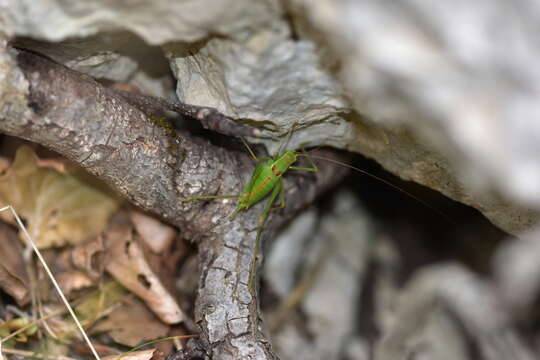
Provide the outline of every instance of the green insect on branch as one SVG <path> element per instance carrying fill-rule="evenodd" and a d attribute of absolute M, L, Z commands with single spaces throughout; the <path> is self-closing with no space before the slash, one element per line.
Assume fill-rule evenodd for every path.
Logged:
<path fill-rule="evenodd" d="M 234 204 L 220 201 L 181 203 L 178 199 L 187 197 L 198 189 L 204 189 L 206 194 L 238 194 L 255 167 L 247 152 L 216 146 L 185 131 L 179 131 L 177 139 L 173 139 L 148 119 L 149 115 L 135 107 L 116 91 L 103 86 L 88 76 L 78 73 L 38 55 L 21 50 L 13 50 L 6 75 L 20 78 L 20 87 L 10 89 L 11 106 L 4 107 L 0 124 L 0 132 L 36 142 L 56 151 L 77 163 L 81 163 L 89 171 L 107 182 L 138 206 L 155 213 L 180 228 L 185 236 L 197 241 L 202 274 L 195 306 L 195 319 L 201 328 L 201 346 L 207 354 L 236 354 L 241 351 L 257 354 L 258 360 L 275 358 L 268 341 L 262 332 L 257 297 L 248 291 L 248 278 L 256 234 L 251 230 L 257 226 L 261 203 L 254 206 L 254 211 L 247 211 L 226 226 L 216 228 L 234 209 Z M 263 238 L 271 238 L 280 224 L 292 218 L 297 211 L 311 203 L 319 194 L 339 180 L 344 170 L 322 163 L 316 177 L 290 176 L 287 183 L 287 206 L 283 210 L 272 215 L 265 226 Z M 241 336 L 231 332 L 231 321 L 243 331 Z M 179 140 L 174 155 L 169 149 L 175 140 Z"/>
<path fill-rule="evenodd" d="M 259 217 L 255 245 L 251 261 L 248 286 L 251 294 L 254 295 L 255 291 L 255 283 L 256 261 L 261 245 L 261 236 L 264 229 L 264 225 L 271 211 L 275 202 L 279 196 L 280 202 L 279 209 L 285 208 L 285 192 L 282 177 L 288 170 L 294 170 L 308 172 L 316 172 L 318 169 L 314 163 L 310 160 L 312 167 L 303 167 L 293 166 L 296 162 L 299 154 L 291 150 L 287 151 L 282 154 L 278 154 L 268 159 L 261 159 L 257 158 L 246 141 L 241 138 L 254 161 L 258 163 L 253 172 L 249 180 L 245 185 L 241 193 L 237 195 L 206 195 L 189 197 L 181 200 L 183 202 L 208 199 L 221 199 L 234 198 L 238 199 L 236 207 L 231 218 L 232 219 L 238 212 L 247 210 L 268 196 L 264 209 Z M 294 130 L 294 125 L 290 133 Z"/>

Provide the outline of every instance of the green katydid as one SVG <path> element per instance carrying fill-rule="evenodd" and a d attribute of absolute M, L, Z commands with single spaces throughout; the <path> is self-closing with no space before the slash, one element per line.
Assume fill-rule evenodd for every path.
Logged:
<path fill-rule="evenodd" d="M 282 176 L 287 170 L 293 170 L 313 172 L 317 171 L 316 165 L 310 160 L 312 167 L 298 167 L 293 165 L 297 160 L 297 156 L 309 156 L 290 150 L 286 151 L 271 158 L 265 159 L 261 159 L 257 158 L 245 140 L 241 138 L 253 159 L 259 163 L 254 170 L 250 179 L 246 184 L 240 195 L 230 195 L 198 196 L 190 197 L 180 200 L 183 202 L 205 199 L 215 199 L 238 198 L 238 203 L 231 217 L 232 218 L 240 211 L 247 210 L 251 207 L 270 195 L 263 211 L 258 221 L 258 228 L 255 246 L 250 268 L 249 281 L 249 289 L 253 294 L 254 284 L 254 277 L 257 255 L 260 249 L 260 244 L 262 229 L 276 199 L 280 196 L 280 208 L 285 207 L 284 190 Z"/>
<path fill-rule="evenodd" d="M 278 196 L 281 196 L 281 203 L 280 208 L 284 206 L 282 175 L 288 170 L 294 170 L 314 172 L 318 170 L 315 164 L 311 161 L 312 167 L 309 168 L 292 166 L 297 160 L 297 156 L 308 156 L 291 150 L 268 159 L 260 159 L 256 157 L 246 142 L 242 139 L 255 161 L 260 162 L 254 170 L 250 179 L 240 195 L 195 196 L 182 199 L 181 202 L 185 202 L 204 199 L 217 199 L 238 198 L 239 200 L 235 209 L 231 217 L 233 217 L 240 211 L 247 210 L 270 194 L 271 194 L 264 211 L 259 219 L 259 227 L 263 224 L 265 219 L 271 210 L 273 204 Z"/>

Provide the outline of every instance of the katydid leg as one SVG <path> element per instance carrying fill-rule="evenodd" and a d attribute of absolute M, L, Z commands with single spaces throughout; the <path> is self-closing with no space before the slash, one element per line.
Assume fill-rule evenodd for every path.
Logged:
<path fill-rule="evenodd" d="M 255 293 L 255 279 L 257 259 L 258 254 L 260 250 L 261 244 L 261 237 L 264 225 L 267 219 L 269 214 L 272 210 L 272 206 L 278 196 L 282 196 L 283 190 L 283 184 L 281 179 L 279 179 L 270 196 L 265 206 L 265 208 L 258 220 L 258 228 L 252 257 L 250 267 L 248 287 L 251 294 L 254 295 Z"/>
<path fill-rule="evenodd" d="M 272 206 L 278 196 L 280 196 L 282 202 L 284 200 L 281 198 L 283 195 L 283 182 L 281 178 L 280 178 L 273 189 L 269 199 L 266 204 L 264 209 L 262 213 L 259 217 L 258 224 L 261 228 L 263 226 L 269 214 L 272 210 Z"/>
<path fill-rule="evenodd" d="M 282 184 L 281 183 L 282 188 L 279 194 L 279 205 L 277 206 L 272 208 L 272 210 L 277 210 L 285 208 L 286 202 L 285 195 L 285 191 Z"/>

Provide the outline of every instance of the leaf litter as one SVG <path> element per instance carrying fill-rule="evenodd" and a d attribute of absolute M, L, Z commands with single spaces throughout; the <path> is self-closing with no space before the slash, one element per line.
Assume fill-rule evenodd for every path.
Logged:
<path fill-rule="evenodd" d="M 92 338 L 92 350 L 80 340 L 81 336 L 44 271 L 32 254 L 30 245 L 17 227 L 15 212 L 0 211 L 0 268 L 0 291 L 10 296 L 0 296 L 0 360 L 7 359 L 11 356 L 59 359 L 85 358 L 92 354 L 103 359 L 141 360 L 164 359 L 163 350 L 170 351 L 173 345 L 156 344 L 159 349 L 138 350 L 121 355 L 127 348 L 175 334 L 185 334 L 191 332 L 182 325 L 186 316 L 176 300 L 177 293 L 175 277 L 178 261 L 190 254 L 188 246 L 179 237 L 176 229 L 147 214 L 123 206 L 121 199 L 99 182 L 72 164 L 59 158 L 40 158 L 29 146 L 19 146 L 13 160 L 0 156 L 0 207 L 15 210 L 28 230 L 28 238 L 34 241 L 51 273 L 84 329 L 84 333 Z"/>

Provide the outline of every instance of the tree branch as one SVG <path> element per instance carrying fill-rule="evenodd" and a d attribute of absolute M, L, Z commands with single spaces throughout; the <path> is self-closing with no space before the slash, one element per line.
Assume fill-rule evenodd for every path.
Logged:
<path fill-rule="evenodd" d="M 249 265 L 253 251 L 256 225 L 263 203 L 229 221 L 226 217 L 234 210 L 234 202 L 217 201 L 180 203 L 179 199 L 200 194 L 238 194 L 255 166 L 247 153 L 214 145 L 185 131 L 179 131 L 176 139 L 147 119 L 143 106 L 137 107 L 116 91 L 103 86 L 88 76 L 78 73 L 38 55 L 19 49 L 16 58 L 19 68 L 28 82 L 27 109 L 3 111 L 7 116 L 0 123 L 0 131 L 44 145 L 71 159 L 110 184 L 131 201 L 146 210 L 154 212 L 181 229 L 186 237 L 196 240 L 199 250 L 201 273 L 195 316 L 202 332 L 202 345 L 207 355 L 213 358 L 258 359 L 271 359 L 276 358 L 262 331 L 257 298 L 252 296 L 248 290 Z M 264 230 L 263 239 L 270 238 L 279 226 L 293 216 L 298 210 L 312 202 L 317 195 L 335 183 L 345 171 L 323 163 L 315 176 L 303 176 L 287 177 L 287 206 L 283 211 L 272 214 Z M 147 98 L 152 107 L 164 106 L 153 98 Z M 220 117 L 210 110 L 213 117 Z"/>
<path fill-rule="evenodd" d="M 188 117 L 195 121 L 199 121 L 205 129 L 220 133 L 220 134 L 234 136 L 255 137 L 259 133 L 258 129 L 247 125 L 236 123 L 219 112 L 215 108 L 209 107 L 204 107 L 180 103 L 171 102 L 161 98 L 119 90 L 115 91 L 133 106 L 150 116 L 166 116 L 166 111 L 176 112 L 184 117 Z"/>

